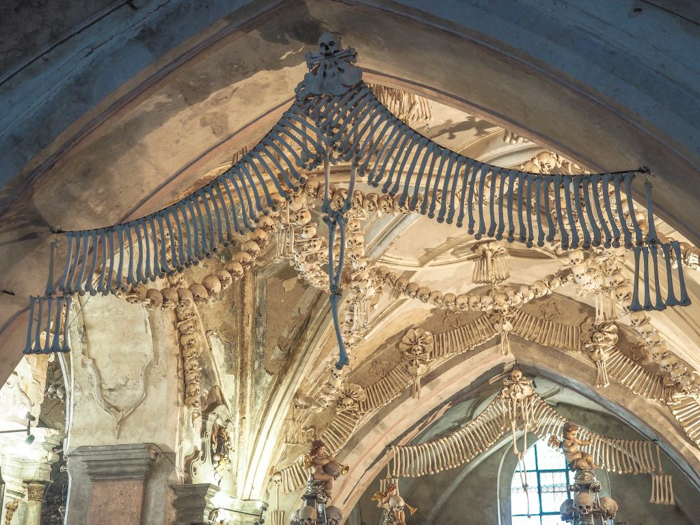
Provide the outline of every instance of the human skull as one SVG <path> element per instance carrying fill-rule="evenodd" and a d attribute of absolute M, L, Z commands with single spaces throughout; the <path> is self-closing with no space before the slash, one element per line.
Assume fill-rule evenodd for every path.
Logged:
<path fill-rule="evenodd" d="M 349 235 L 347 239 L 347 245 L 350 247 L 359 246 L 363 246 L 364 244 L 364 236 L 360 233 L 356 233 Z"/>
<path fill-rule="evenodd" d="M 679 363 L 679 359 L 671 352 L 666 352 L 663 356 L 659 361 L 659 366 L 663 372 L 668 373 L 675 365 Z"/>
<path fill-rule="evenodd" d="M 399 278 L 399 274 L 395 273 L 397 272 L 388 271 L 385 278 L 386 282 L 387 282 L 393 286 L 397 281 Z"/>
<path fill-rule="evenodd" d="M 354 246 L 347 250 L 347 254 L 348 258 L 352 261 L 365 257 L 365 250 L 364 246 Z"/>
<path fill-rule="evenodd" d="M 316 525 L 316 508 L 309 505 L 305 505 L 307 506 L 302 507 L 299 512 L 299 516 L 303 525 Z"/>
<path fill-rule="evenodd" d="M 314 223 L 309 223 L 303 226 L 299 230 L 299 236 L 303 239 L 310 239 L 316 236 L 317 230 L 317 223 L 313 222 Z"/>
<path fill-rule="evenodd" d="M 377 268 L 375 274 L 376 277 L 379 282 L 383 282 L 387 280 L 388 274 L 390 273 L 390 269 L 386 266 L 382 265 Z"/>
<path fill-rule="evenodd" d="M 189 286 L 189 289 L 193 296 L 195 302 L 202 302 L 206 300 L 210 296 L 207 290 L 202 284 L 198 283 L 194 283 Z"/>
<path fill-rule="evenodd" d="M 172 310 L 176 308 L 179 300 L 177 291 L 172 288 L 163 288 L 161 291 L 163 298 L 162 308 L 166 310 Z"/>
<path fill-rule="evenodd" d="M 588 265 L 584 263 L 580 263 L 572 267 L 571 270 L 574 280 L 579 284 L 583 284 L 588 281 L 584 278 L 588 272 Z"/>
<path fill-rule="evenodd" d="M 444 296 L 443 298 L 443 293 L 440 291 L 433 291 L 430 295 L 428 300 L 430 304 L 434 305 L 435 306 L 440 306 L 443 304 Z"/>
<path fill-rule="evenodd" d="M 456 302 L 456 295 L 452 293 L 445 293 L 443 299 L 443 305 L 448 308 L 452 308 L 455 306 Z"/>
<path fill-rule="evenodd" d="M 418 294 L 420 288 L 421 288 L 419 284 L 415 282 L 412 282 L 407 285 L 406 289 L 406 293 L 409 297 L 414 298 L 416 298 Z"/>
<path fill-rule="evenodd" d="M 233 278 L 227 270 L 223 269 L 216 274 L 221 284 L 222 290 L 226 290 L 231 286 L 233 282 Z"/>
<path fill-rule="evenodd" d="M 634 327 L 635 331 L 636 331 L 644 337 L 651 333 L 657 331 L 651 324 L 647 318 L 643 322 L 639 324 Z"/>
<path fill-rule="evenodd" d="M 307 199 L 305 194 L 301 193 L 297 193 L 292 195 L 289 202 L 289 209 L 294 212 L 298 212 L 307 206 Z"/>
<path fill-rule="evenodd" d="M 338 507 L 334 506 L 328 506 L 326 509 L 326 517 L 328 525 L 340 525 L 343 516 L 341 511 Z"/>
<path fill-rule="evenodd" d="M 147 290 L 146 297 L 144 302 L 146 307 L 150 309 L 153 309 L 161 307 L 163 303 L 163 296 L 160 290 L 152 288 Z"/>
<path fill-rule="evenodd" d="M 395 286 L 398 291 L 402 293 L 406 292 L 407 287 L 410 283 L 409 277 L 403 276 L 396 280 Z"/>
<path fill-rule="evenodd" d="M 222 283 L 216 275 L 211 274 L 204 277 L 202 281 L 202 285 L 207 289 L 208 295 L 213 297 L 217 295 L 221 292 L 222 288 Z"/>
<path fill-rule="evenodd" d="M 418 299 L 419 298 L 422 302 L 427 303 L 429 299 L 431 292 L 429 288 L 425 287 L 420 287 L 417 292 Z"/>
<path fill-rule="evenodd" d="M 359 258 L 353 261 L 352 262 L 352 266 L 354 271 L 362 272 L 366 271 L 368 266 L 368 260 L 365 258 Z"/>
<path fill-rule="evenodd" d="M 630 315 L 630 321 L 632 325 L 633 326 L 637 326 L 641 324 L 647 319 L 647 314 L 643 311 L 639 311 L 637 312 L 632 312 Z"/>
<path fill-rule="evenodd" d="M 535 298 L 540 298 L 550 293 L 550 291 L 546 284 L 542 280 L 538 280 L 533 283 L 532 288 L 533 293 Z"/>
<path fill-rule="evenodd" d="M 291 222 L 296 226 L 303 226 L 307 224 L 311 221 L 312 217 L 311 212 L 307 209 L 301 209 L 291 217 Z"/>
<path fill-rule="evenodd" d="M 493 298 L 496 307 L 503 309 L 506 305 L 508 301 L 508 296 L 504 293 L 496 293 Z"/>
<path fill-rule="evenodd" d="M 350 219 L 347 223 L 347 231 L 350 233 L 356 233 L 360 231 L 361 229 L 361 224 L 359 219 Z"/>
<path fill-rule="evenodd" d="M 304 190 L 307 196 L 311 197 L 313 199 L 317 199 L 320 194 L 321 184 L 320 180 L 316 179 L 310 179 L 306 181 L 304 186 Z"/>
<path fill-rule="evenodd" d="M 196 324 L 194 318 L 188 318 L 178 324 L 178 331 L 182 334 L 193 334 L 196 328 Z"/>
<path fill-rule="evenodd" d="M 241 263 L 235 260 L 230 262 L 225 265 L 225 270 L 229 273 L 233 280 L 237 281 L 243 277 L 244 273 L 244 269 Z"/>
<path fill-rule="evenodd" d="M 273 232 L 277 229 L 277 224 L 273 218 L 269 216 L 263 215 L 259 220 L 257 224 L 258 228 L 264 231 L 269 234 Z"/>
<path fill-rule="evenodd" d="M 540 168 L 541 172 L 545 174 L 550 174 L 557 166 L 557 157 L 555 153 L 549 152 L 543 152 L 538 154 L 535 158 L 536 163 Z"/>
<path fill-rule="evenodd" d="M 343 188 L 339 188 L 334 191 L 331 200 L 331 208 L 336 211 L 341 210 L 345 204 L 348 194 L 347 189 Z"/>
<path fill-rule="evenodd" d="M 319 53 L 326 58 L 331 57 L 342 49 L 341 39 L 339 35 L 331 33 L 325 33 L 321 35 L 318 41 L 318 45 Z"/>
<path fill-rule="evenodd" d="M 378 207 L 379 196 L 375 193 L 370 193 L 365 196 L 365 199 L 363 205 L 365 210 L 369 212 L 373 212 L 377 211 Z"/>
<path fill-rule="evenodd" d="M 234 254 L 233 260 L 241 265 L 245 269 L 249 268 L 254 264 L 254 259 L 251 254 L 246 251 L 240 251 Z M 231 270 L 227 268 L 228 271 L 234 275 Z"/>
<path fill-rule="evenodd" d="M 185 308 L 191 308 L 194 304 L 194 297 L 192 293 L 189 289 L 185 288 L 177 288 L 178 300 L 178 308 L 184 309 Z"/>
<path fill-rule="evenodd" d="M 617 287 L 622 285 L 625 284 L 626 280 L 623 275 L 619 272 L 616 272 L 611 275 L 609 279 L 609 283 L 611 287 Z"/>
<path fill-rule="evenodd" d="M 481 307 L 481 297 L 477 295 L 470 295 L 472 296 L 468 296 L 468 308 L 473 311 L 475 310 L 479 310 Z"/>
<path fill-rule="evenodd" d="M 574 500 L 569 498 L 564 501 L 560 508 L 561 520 L 564 521 L 572 521 L 574 517 Z"/>
<path fill-rule="evenodd" d="M 469 309 L 470 307 L 470 298 L 471 297 L 466 294 L 461 294 L 456 297 L 456 302 L 455 302 L 457 309 L 461 311 L 465 311 Z"/>
<path fill-rule="evenodd" d="M 600 506 L 603 511 L 603 517 L 609 520 L 615 518 L 618 511 L 618 505 L 616 501 L 609 497 L 601 497 L 599 501 Z"/>
<path fill-rule="evenodd" d="M 290 525 L 300 525 L 299 509 L 296 510 L 292 511 L 290 515 Z"/>
<path fill-rule="evenodd" d="M 508 305 L 512 307 L 518 307 L 523 303 L 524 299 L 523 295 L 520 290 L 512 289 L 508 289 L 506 293 L 508 298 Z"/>
<path fill-rule="evenodd" d="M 191 383 L 186 386 L 186 391 L 185 389 L 186 397 L 197 397 L 199 396 L 201 392 L 201 388 L 199 384 L 197 383 Z"/>
<path fill-rule="evenodd" d="M 270 198 L 274 204 L 278 211 L 286 208 L 287 205 L 287 201 L 283 196 L 276 192 L 275 192 L 270 195 Z"/>
<path fill-rule="evenodd" d="M 128 303 L 134 304 L 146 301 L 147 290 L 148 291 L 145 285 L 141 283 L 137 285 L 125 296 Z"/>
<path fill-rule="evenodd" d="M 575 497 L 575 504 L 576 508 L 580 514 L 585 516 L 591 514 L 593 507 L 593 499 L 590 493 L 586 492 L 578 492 Z"/>
<path fill-rule="evenodd" d="M 632 294 L 632 287 L 629 285 L 622 285 L 615 288 L 615 297 L 618 302 L 624 303 L 628 302 L 631 298 Z"/>
<path fill-rule="evenodd" d="M 379 209 L 383 212 L 381 213 L 389 214 L 394 212 L 394 202 L 392 198 L 388 195 L 383 195 L 379 198 L 378 203 Z"/>
<path fill-rule="evenodd" d="M 494 298 L 488 295 L 481 297 L 481 310 L 484 311 L 490 310 L 493 306 L 494 302 Z"/>
<path fill-rule="evenodd" d="M 258 244 L 261 249 L 268 245 L 270 240 L 267 232 L 261 228 L 257 227 L 252 233 L 250 239 Z"/>
<path fill-rule="evenodd" d="M 561 286 L 561 281 L 557 275 L 549 275 L 551 276 L 547 276 L 545 281 L 547 285 L 550 289 L 551 290 L 555 289 Z"/>
<path fill-rule="evenodd" d="M 252 240 L 244 242 L 241 246 L 241 250 L 249 254 L 252 258 L 256 258 L 260 253 L 261 249 L 259 244 Z"/>
<path fill-rule="evenodd" d="M 581 250 L 574 250 L 568 253 L 568 261 L 570 266 L 575 266 L 582 263 L 584 259 L 584 252 Z"/>
<path fill-rule="evenodd" d="M 527 302 L 531 300 L 536 296 L 530 286 L 521 286 L 520 289 L 520 293 L 522 294 L 524 303 L 525 302 Z"/>
<path fill-rule="evenodd" d="M 190 334 L 182 334 L 179 339 L 180 345 L 183 349 L 190 348 L 197 344 L 197 339 L 196 334 L 192 333 Z"/>

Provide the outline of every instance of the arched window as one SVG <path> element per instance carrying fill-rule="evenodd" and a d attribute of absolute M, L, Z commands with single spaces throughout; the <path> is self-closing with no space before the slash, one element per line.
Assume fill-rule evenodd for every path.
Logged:
<path fill-rule="evenodd" d="M 567 468 L 563 454 L 549 447 L 544 440 L 540 440 L 528 449 L 524 462 L 527 476 L 528 492 L 527 496 L 522 486 L 520 466 L 516 468 L 511 484 L 511 503 L 512 525 L 558 525 L 563 523 L 560 518 L 560 506 L 566 499 L 571 497 L 569 490 L 569 486 L 571 482 L 570 473 Z M 530 517 L 528 517 L 528 494 L 529 496 L 529 511 Z"/>

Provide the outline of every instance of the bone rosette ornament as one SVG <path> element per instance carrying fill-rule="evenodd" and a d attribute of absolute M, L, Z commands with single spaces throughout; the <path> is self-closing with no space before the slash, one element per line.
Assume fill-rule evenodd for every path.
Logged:
<path fill-rule="evenodd" d="M 307 92 L 302 94 L 339 96 L 344 94 L 359 83 L 362 79 L 362 69 L 354 65 L 357 60 L 357 54 L 353 47 L 342 48 L 340 35 L 325 32 L 318 40 L 318 51 L 306 54 L 306 62 L 310 72 L 305 75 L 303 85 Z"/>

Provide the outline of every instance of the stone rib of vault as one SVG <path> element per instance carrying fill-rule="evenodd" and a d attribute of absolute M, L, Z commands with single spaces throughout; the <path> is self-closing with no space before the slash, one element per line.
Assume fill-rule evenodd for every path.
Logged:
<path fill-rule="evenodd" d="M 650 182 L 645 184 L 649 228 L 646 235 L 637 223 L 633 206 L 633 180 L 643 169 L 587 175 L 547 175 L 523 172 L 482 163 L 441 146 L 409 127 L 390 112 L 363 82 L 353 48 L 341 49 L 339 39 L 331 47 L 320 42 L 319 52 L 307 55 L 308 73 L 297 88 L 297 98 L 267 135 L 223 174 L 181 200 L 145 217 L 98 229 L 64 232 L 66 252 L 61 254 L 63 268 L 56 284 L 52 270 L 48 279 L 45 302 L 55 301 L 56 294 L 105 295 L 178 272 L 216 254 L 221 248 L 234 244 L 235 234 L 254 229 L 259 217 L 277 209 L 276 198 L 290 199 L 304 181 L 304 175 L 328 160 L 331 164 L 352 163 L 357 177 L 391 195 L 400 195 L 398 204 L 440 221 L 466 228 L 477 239 L 486 236 L 538 247 L 559 237 L 563 248 L 622 245 L 634 251 L 636 266 L 633 309 L 658 309 L 690 302 L 686 293 L 678 243 L 661 243 L 654 228 Z M 655 286 L 656 296 L 652 297 L 648 287 L 652 278 L 658 283 L 659 246 L 667 268 L 667 296 L 662 298 L 660 285 Z M 44 314 L 30 321 L 29 334 L 34 331 L 33 325 L 60 327 Z M 51 347 L 28 343 L 25 353 L 50 352 Z M 679 300 L 674 293 L 672 264 L 677 264 Z M 631 224 L 623 216 L 623 200 L 628 204 Z M 646 293 L 643 306 L 640 300 L 640 277 Z M 91 278 L 97 269 L 100 278 Z"/>

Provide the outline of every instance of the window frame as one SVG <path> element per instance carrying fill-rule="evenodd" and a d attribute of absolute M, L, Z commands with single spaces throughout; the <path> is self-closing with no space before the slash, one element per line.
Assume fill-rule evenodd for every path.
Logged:
<path fill-rule="evenodd" d="M 562 454 L 562 462 L 563 468 L 559 469 L 548 468 L 544 469 L 539 469 L 539 451 L 538 446 L 548 446 L 544 440 L 540 439 L 531 445 L 528 449 L 528 453 L 533 449 L 535 461 L 535 470 L 526 470 L 527 474 L 536 474 L 537 486 L 537 494 L 539 505 L 539 512 L 530 514 L 529 518 L 539 518 L 539 525 L 542 525 L 542 520 L 543 516 L 560 516 L 559 511 L 553 512 L 544 512 L 542 504 L 541 473 L 559 473 L 564 472 L 566 479 L 566 498 L 572 498 L 570 489 L 571 483 L 571 472 L 568 468 L 564 457 Z M 512 484 L 513 480 L 519 473 L 520 464 L 517 464 L 513 472 L 511 479 L 511 510 L 510 508 L 511 519 L 518 517 L 528 517 L 527 513 L 516 513 L 512 506 L 513 489 Z"/>

